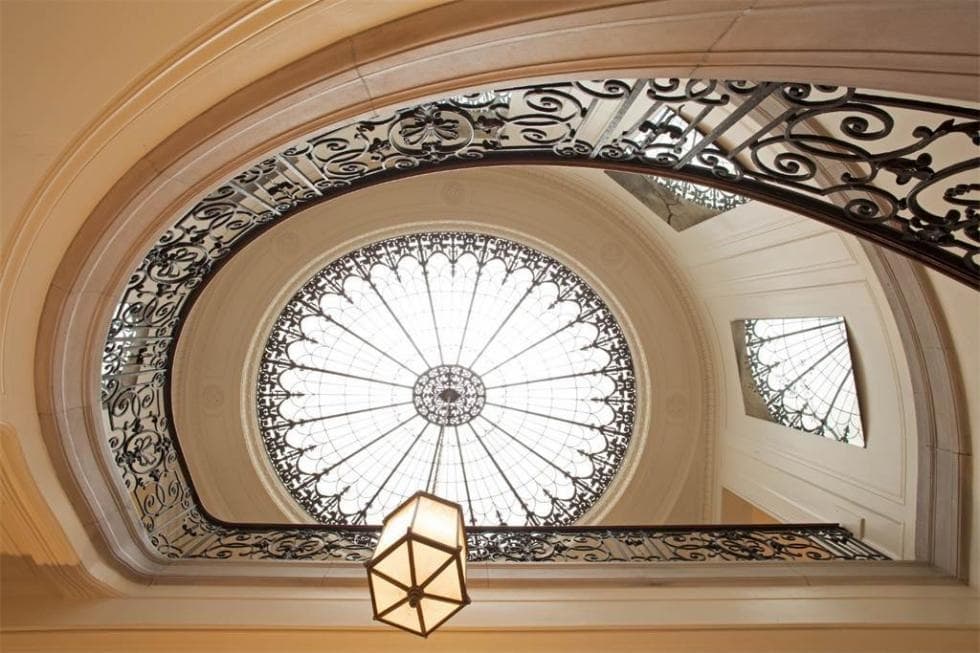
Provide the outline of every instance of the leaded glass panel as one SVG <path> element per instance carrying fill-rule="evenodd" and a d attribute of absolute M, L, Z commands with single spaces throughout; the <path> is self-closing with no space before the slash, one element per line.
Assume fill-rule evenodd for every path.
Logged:
<path fill-rule="evenodd" d="M 732 323 L 742 382 L 743 397 L 747 413 L 795 429 L 856 446 L 866 446 L 845 319 L 837 316 L 743 320 Z"/>
<path fill-rule="evenodd" d="M 582 279 L 557 260 L 514 241 L 473 233 L 442 232 L 415 234 L 377 242 L 337 259 L 315 275 L 285 306 L 269 336 L 261 362 L 257 393 L 258 421 L 271 462 L 291 494 L 314 518 L 327 523 L 380 523 L 385 515 L 414 492 L 426 489 L 463 506 L 469 524 L 561 524 L 573 522 L 595 502 L 619 468 L 632 434 L 635 402 L 634 366 L 623 331 L 607 305 Z"/>

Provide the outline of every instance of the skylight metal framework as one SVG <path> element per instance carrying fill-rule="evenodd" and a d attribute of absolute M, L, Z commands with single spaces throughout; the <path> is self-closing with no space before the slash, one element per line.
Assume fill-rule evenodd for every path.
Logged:
<path fill-rule="evenodd" d="M 277 320 L 264 349 L 256 396 L 260 429 L 273 466 L 294 498 L 316 519 L 327 524 L 374 524 L 421 487 L 462 506 L 469 525 L 554 525 L 574 522 L 599 498 L 619 468 L 632 435 L 636 396 L 633 362 L 623 330 L 606 304 L 582 279 L 557 260 L 520 243 L 479 233 L 425 232 L 380 241 L 339 258 L 311 278 L 288 303 Z"/>

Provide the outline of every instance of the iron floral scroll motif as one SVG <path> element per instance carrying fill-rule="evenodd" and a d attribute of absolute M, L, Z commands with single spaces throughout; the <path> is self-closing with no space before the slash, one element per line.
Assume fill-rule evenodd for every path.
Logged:
<path fill-rule="evenodd" d="M 689 182 L 677 179 L 656 178 L 659 183 L 678 198 L 712 211 L 725 212 L 747 202 L 748 198 L 713 187 Z"/>
<path fill-rule="evenodd" d="M 560 163 L 617 168 L 700 183 L 786 206 L 904 253 L 974 286 L 980 285 L 977 256 L 980 245 L 980 186 L 977 182 L 980 113 L 973 109 L 840 88 L 796 83 L 657 79 L 554 83 L 484 92 L 396 110 L 380 117 L 352 122 L 318 133 L 264 159 L 219 186 L 176 219 L 135 268 L 122 293 L 108 331 L 102 365 L 102 407 L 109 433 L 107 445 L 150 543 L 166 557 L 197 557 L 230 538 L 237 543 L 221 557 L 248 558 L 268 549 L 282 529 L 247 529 L 218 523 L 202 512 L 173 432 L 167 389 L 175 340 L 198 291 L 225 260 L 265 228 L 306 207 L 365 184 L 384 181 L 409 172 L 494 163 Z"/>
<path fill-rule="evenodd" d="M 617 528 L 585 527 L 569 529 L 514 530 L 488 529 L 471 531 L 468 536 L 469 557 L 472 562 L 705 562 L 855 560 L 888 560 L 886 556 L 855 538 L 843 527 L 827 524 L 790 526 L 724 526 L 641 528 Z"/>
<path fill-rule="evenodd" d="M 788 526 L 724 526 L 637 528 L 566 527 L 560 528 L 479 527 L 468 529 L 467 541 L 469 562 L 557 563 L 690 562 L 885 560 L 890 558 L 852 536 L 845 528 L 830 523 Z M 210 559 L 227 559 L 247 555 L 253 559 L 365 562 L 371 558 L 380 529 L 345 530 L 341 528 L 282 529 L 271 536 L 256 540 L 244 532 L 223 531 L 215 541 L 190 557 Z"/>

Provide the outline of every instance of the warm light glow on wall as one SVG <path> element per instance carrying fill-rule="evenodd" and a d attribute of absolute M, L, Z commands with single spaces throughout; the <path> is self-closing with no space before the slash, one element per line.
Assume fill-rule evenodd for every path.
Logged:
<path fill-rule="evenodd" d="M 465 588 L 465 568 L 467 553 L 461 506 L 425 492 L 418 492 L 397 508 L 385 519 L 375 552 L 367 567 L 375 619 L 426 637 L 470 601 Z"/>

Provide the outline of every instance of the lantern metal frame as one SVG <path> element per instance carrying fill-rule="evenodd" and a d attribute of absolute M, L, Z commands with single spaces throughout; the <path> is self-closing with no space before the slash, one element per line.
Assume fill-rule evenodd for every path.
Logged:
<path fill-rule="evenodd" d="M 468 553 L 461 506 L 426 491 L 418 491 L 396 508 L 386 517 L 382 526 L 382 537 L 391 517 L 413 502 L 424 498 L 456 509 L 462 535 L 459 546 L 453 547 L 413 531 L 411 525 L 407 528 L 405 534 L 394 541 L 379 555 L 375 552 L 371 559 L 364 563 L 367 570 L 374 619 L 386 624 L 426 638 L 433 632 L 471 602 L 466 586 L 465 569 Z M 416 571 L 414 543 L 422 544 L 448 554 L 448 559 L 433 571 L 420 584 Z M 380 570 L 376 567 L 406 543 L 411 581 L 410 586 Z M 455 564 L 457 571 L 461 600 L 426 592 L 426 588 L 448 568 Z M 378 610 L 378 599 L 371 578 L 372 574 L 394 585 L 405 592 L 405 597 L 382 610 Z M 455 604 L 455 608 L 432 626 L 427 624 L 421 603 L 423 599 Z M 417 632 L 385 617 L 406 604 L 417 610 L 421 630 Z"/>

